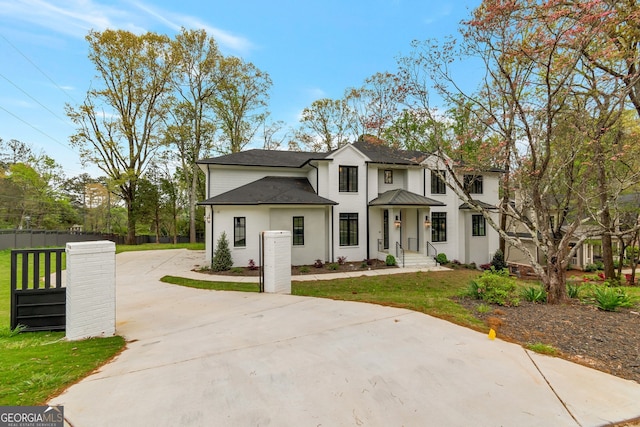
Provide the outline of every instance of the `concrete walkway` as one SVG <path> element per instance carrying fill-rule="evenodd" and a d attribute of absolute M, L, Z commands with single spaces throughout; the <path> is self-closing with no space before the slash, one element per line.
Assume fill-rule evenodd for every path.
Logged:
<path fill-rule="evenodd" d="M 202 261 L 202 253 L 182 250 L 121 253 L 117 257 L 117 331 L 130 341 L 125 351 L 114 361 L 49 402 L 64 405 L 67 422 L 74 427 L 113 426 L 551 426 L 600 426 L 640 417 L 640 385 L 559 359 L 539 355 L 501 340 L 490 341 L 486 335 L 417 312 L 360 303 L 282 295 L 200 290 L 165 284 L 157 280 L 164 275 L 191 276 L 190 270 Z"/>

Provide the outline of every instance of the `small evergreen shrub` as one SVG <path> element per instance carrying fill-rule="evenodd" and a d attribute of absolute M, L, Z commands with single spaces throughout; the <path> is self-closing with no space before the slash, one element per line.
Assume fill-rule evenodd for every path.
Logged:
<path fill-rule="evenodd" d="M 495 252 L 490 265 L 499 271 L 504 269 L 508 267 L 505 261 L 503 252 L 499 249 Z"/>
<path fill-rule="evenodd" d="M 396 260 L 394 256 L 390 254 L 386 256 L 385 264 L 388 266 L 395 266 L 396 264 Z"/>
<path fill-rule="evenodd" d="M 226 271 L 230 270 L 233 265 L 233 263 L 226 234 L 227 233 L 223 232 L 217 242 L 216 247 L 212 261 L 211 269 L 216 272 L 221 271 Z"/>
<path fill-rule="evenodd" d="M 435 258 L 437 263 L 441 264 L 445 264 L 448 263 L 448 259 L 445 253 L 438 253 Z"/>
<path fill-rule="evenodd" d="M 486 302 L 506 306 L 518 306 L 520 302 L 517 292 L 517 288 L 515 280 L 510 277 L 507 269 L 498 270 L 492 268 L 489 270 L 484 271 L 482 275 L 473 281 L 469 286 L 469 295 L 475 298 L 483 300 Z"/>

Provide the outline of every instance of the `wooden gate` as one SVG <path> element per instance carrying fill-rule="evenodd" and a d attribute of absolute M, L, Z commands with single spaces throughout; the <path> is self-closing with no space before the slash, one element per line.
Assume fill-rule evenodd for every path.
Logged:
<path fill-rule="evenodd" d="M 66 322 L 66 289 L 62 285 L 62 260 L 65 252 L 65 248 L 49 248 L 47 249 L 20 249 L 11 251 L 11 329 L 15 329 L 19 325 L 25 327 L 24 331 L 65 330 Z"/>

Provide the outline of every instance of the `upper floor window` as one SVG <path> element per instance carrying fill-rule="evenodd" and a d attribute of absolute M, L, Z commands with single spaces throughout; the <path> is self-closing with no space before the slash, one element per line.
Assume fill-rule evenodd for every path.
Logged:
<path fill-rule="evenodd" d="M 464 175 L 464 187 L 467 192 L 471 194 L 483 194 L 483 175 Z"/>
<path fill-rule="evenodd" d="M 295 246 L 300 245 L 304 245 L 304 216 L 293 216 L 293 225 L 292 244 Z"/>
<path fill-rule="evenodd" d="M 479 214 L 473 214 L 472 217 L 472 236 L 486 236 L 486 221 L 483 215 Z"/>
<path fill-rule="evenodd" d="M 384 183 L 387 184 L 393 184 L 393 170 L 384 170 Z"/>
<path fill-rule="evenodd" d="M 444 242 L 447 240 L 446 231 L 446 212 L 432 212 L 431 216 L 432 224 L 431 226 L 432 230 L 432 242 Z"/>
<path fill-rule="evenodd" d="M 358 192 L 358 166 L 344 166 L 340 165 L 339 168 L 339 192 Z"/>
<path fill-rule="evenodd" d="M 446 194 L 446 186 L 444 178 L 446 177 L 446 171 L 442 170 L 436 171 L 431 170 L 431 194 Z"/>
<path fill-rule="evenodd" d="M 246 217 L 234 217 L 234 247 L 246 247 Z"/>
<path fill-rule="evenodd" d="M 340 213 L 339 220 L 339 241 L 340 246 L 354 246 L 358 245 L 358 213 Z"/>

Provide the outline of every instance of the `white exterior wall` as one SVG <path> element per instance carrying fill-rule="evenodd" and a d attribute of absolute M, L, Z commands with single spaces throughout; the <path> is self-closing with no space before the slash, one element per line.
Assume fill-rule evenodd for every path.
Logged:
<path fill-rule="evenodd" d="M 213 197 L 258 180 L 267 176 L 303 177 L 308 178 L 310 183 L 315 187 L 315 172 L 306 169 L 288 168 L 258 168 L 254 167 L 248 168 L 215 166 L 210 169 L 209 178 L 210 180 L 209 193 L 207 197 Z"/>
<path fill-rule="evenodd" d="M 319 208 L 273 208 L 270 212 L 270 230 L 288 230 L 293 236 L 293 216 L 304 216 L 304 245 L 292 245 L 291 250 L 291 265 L 306 265 L 313 264 L 317 259 L 321 259 L 323 262 L 329 260 L 328 243 L 329 235 L 326 226 L 327 208 L 323 207 Z"/>
<path fill-rule="evenodd" d="M 233 266 L 247 266 L 252 258 L 256 265 L 259 265 L 260 232 L 270 229 L 269 208 L 262 206 L 215 206 L 213 218 L 213 251 L 217 247 L 217 243 L 223 232 L 226 232 L 227 239 L 229 243 L 229 248 L 232 256 Z M 246 247 L 234 247 L 234 217 L 246 217 Z"/>
<path fill-rule="evenodd" d="M 333 210 L 333 234 L 332 239 L 334 252 L 330 261 L 335 261 L 338 257 L 343 256 L 349 261 L 364 260 L 367 256 L 367 212 L 368 208 L 367 191 L 367 179 L 369 175 L 365 156 L 350 145 L 346 145 L 331 155 L 333 161 L 328 164 L 327 173 L 328 191 L 326 197 L 338 203 Z M 340 246 L 339 223 L 340 213 L 358 213 L 358 246 Z M 339 166 L 358 166 L 358 192 L 339 192 Z"/>

